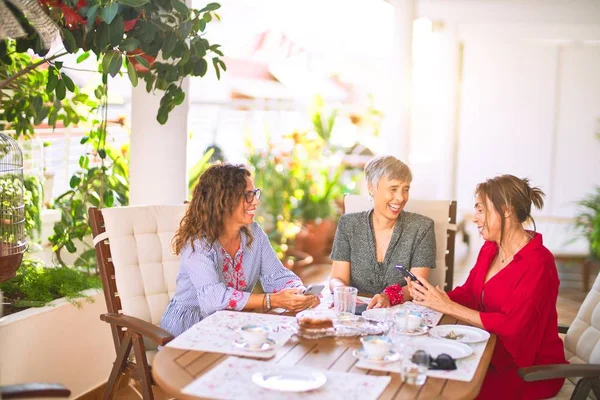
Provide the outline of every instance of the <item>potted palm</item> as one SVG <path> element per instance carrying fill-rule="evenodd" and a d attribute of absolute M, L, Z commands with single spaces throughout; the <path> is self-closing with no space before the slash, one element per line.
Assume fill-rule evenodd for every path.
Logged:
<path fill-rule="evenodd" d="M 595 188 L 595 192 L 588 194 L 583 200 L 579 201 L 580 211 L 575 220 L 576 227 L 579 229 L 582 234 L 589 242 L 591 258 L 597 263 L 600 262 L 600 186 Z"/>

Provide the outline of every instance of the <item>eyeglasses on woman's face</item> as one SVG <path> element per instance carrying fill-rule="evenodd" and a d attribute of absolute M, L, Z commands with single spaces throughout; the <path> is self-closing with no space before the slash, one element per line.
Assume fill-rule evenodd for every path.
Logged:
<path fill-rule="evenodd" d="M 257 200 L 260 200 L 261 196 L 261 189 L 257 188 L 253 190 L 245 191 L 243 194 L 244 198 L 247 203 L 252 203 L 256 197 Z"/>

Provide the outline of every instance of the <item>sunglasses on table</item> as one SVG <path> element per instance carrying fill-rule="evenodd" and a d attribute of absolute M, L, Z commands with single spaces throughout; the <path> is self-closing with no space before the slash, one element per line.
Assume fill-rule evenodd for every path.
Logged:
<path fill-rule="evenodd" d="M 257 188 L 256 189 L 243 192 L 243 195 L 247 203 L 252 203 L 256 197 L 257 200 L 260 200 L 261 196 L 261 189 Z"/>
<path fill-rule="evenodd" d="M 429 357 L 429 369 L 434 370 L 456 370 L 457 368 L 456 361 L 449 355 L 445 353 L 440 354 L 434 358 L 423 350 L 418 350 L 413 354 L 412 359 L 413 362 L 425 356 Z"/>

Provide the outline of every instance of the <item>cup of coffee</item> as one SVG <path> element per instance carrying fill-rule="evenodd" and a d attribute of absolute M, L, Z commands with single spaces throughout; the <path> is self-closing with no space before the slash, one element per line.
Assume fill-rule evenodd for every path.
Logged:
<path fill-rule="evenodd" d="M 414 331 L 420 328 L 423 316 L 420 312 L 411 311 L 408 315 L 406 319 L 406 330 L 409 331 Z"/>
<path fill-rule="evenodd" d="M 368 356 L 375 359 L 382 359 L 385 355 L 389 353 L 393 346 L 393 341 L 389 337 L 385 336 L 367 336 L 360 339 L 361 342 Z"/>
<path fill-rule="evenodd" d="M 243 340 L 250 347 L 256 348 L 262 346 L 266 342 L 267 342 L 270 329 L 266 326 L 255 324 L 250 324 L 241 327 L 240 332 Z"/>

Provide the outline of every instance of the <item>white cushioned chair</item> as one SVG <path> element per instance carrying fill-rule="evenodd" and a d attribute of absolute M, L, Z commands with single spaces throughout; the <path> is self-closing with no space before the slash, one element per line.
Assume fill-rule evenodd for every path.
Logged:
<path fill-rule="evenodd" d="M 164 345 L 173 339 L 172 335 L 162 329 L 158 325 L 165 309 L 176 290 L 176 278 L 179 267 L 179 257 L 173 253 L 171 243 L 173 237 L 185 212 L 185 204 L 171 206 L 140 206 L 108 208 L 104 209 L 90 208 L 89 212 L 99 270 L 101 275 L 108 312 L 99 317 L 110 324 L 117 356 L 108 381 L 104 398 L 109 399 L 114 397 L 120 379 L 124 372 L 140 382 L 144 399 L 153 399 L 150 366 L 159 346 Z M 132 346 L 136 360 L 130 357 Z"/>
<path fill-rule="evenodd" d="M 434 227 L 436 239 L 436 268 L 431 271 L 429 281 L 435 285 L 439 285 L 447 291 L 451 290 L 453 285 L 454 261 L 455 242 L 456 232 L 456 221 L 457 205 L 456 201 L 436 200 L 413 200 L 409 200 L 404 209 L 405 211 L 417 213 L 428 217 L 434 220 Z M 344 199 L 344 213 L 350 213 L 370 210 L 373 206 L 369 197 L 362 195 L 346 195 Z"/>
<path fill-rule="evenodd" d="M 535 381 L 563 377 L 576 384 L 571 399 L 586 399 L 592 391 L 596 399 L 600 399 L 600 275 L 598 275 L 591 290 L 587 295 L 579 310 L 577 315 L 570 327 L 558 327 L 559 333 L 566 333 L 564 341 L 566 359 L 572 364 L 568 365 L 546 365 L 521 369 L 519 373 L 527 381 Z"/>

